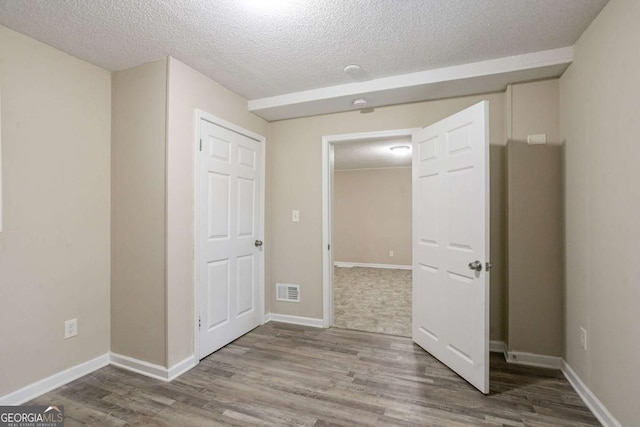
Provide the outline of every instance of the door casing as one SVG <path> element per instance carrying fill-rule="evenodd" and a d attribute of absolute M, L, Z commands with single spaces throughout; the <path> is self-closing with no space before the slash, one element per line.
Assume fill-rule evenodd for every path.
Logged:
<path fill-rule="evenodd" d="M 333 265 L 333 251 L 327 248 L 331 245 L 333 222 L 332 214 L 333 210 L 333 192 L 334 158 L 333 153 L 334 145 L 365 139 L 404 138 L 411 138 L 412 134 L 419 128 L 402 129 L 322 136 L 322 227 L 323 233 L 322 237 L 323 269 L 323 327 L 328 328 L 334 324 L 332 269 Z"/>

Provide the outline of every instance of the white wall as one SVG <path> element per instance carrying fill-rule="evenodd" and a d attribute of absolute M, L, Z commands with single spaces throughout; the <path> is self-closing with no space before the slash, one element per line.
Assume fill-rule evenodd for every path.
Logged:
<path fill-rule="evenodd" d="M 1 94 L 4 227 L 0 237 L 0 396 L 70 367 L 109 352 L 110 216 L 110 99 L 111 78 L 108 72 L 0 26 L 0 74 Z M 78 318 L 78 337 L 63 340 L 64 320 Z"/>
<path fill-rule="evenodd" d="M 563 136 L 566 140 L 565 209 L 566 233 L 566 335 L 565 358 L 587 385 L 624 426 L 640 426 L 640 405 L 636 402 L 640 392 L 640 329 L 638 322 L 640 306 L 640 169 L 637 164 L 640 157 L 640 56 L 638 52 L 640 37 L 640 2 L 633 0 L 611 0 L 576 43 L 574 62 L 560 79 L 560 120 Z M 584 327 L 588 333 L 587 351 L 580 346 L 579 327 Z"/>

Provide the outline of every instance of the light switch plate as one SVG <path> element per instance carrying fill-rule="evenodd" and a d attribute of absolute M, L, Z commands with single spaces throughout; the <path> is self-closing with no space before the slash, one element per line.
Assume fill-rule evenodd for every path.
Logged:
<path fill-rule="evenodd" d="M 299 210 L 293 210 L 292 213 L 292 222 L 299 222 L 300 220 L 300 214 Z"/>

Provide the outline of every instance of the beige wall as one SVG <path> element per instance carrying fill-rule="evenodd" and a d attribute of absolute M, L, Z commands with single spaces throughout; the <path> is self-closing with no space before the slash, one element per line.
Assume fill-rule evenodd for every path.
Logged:
<path fill-rule="evenodd" d="M 506 135 L 508 140 L 521 141 L 527 141 L 527 135 L 547 134 L 547 143 L 560 142 L 559 123 L 559 79 L 550 79 L 536 82 L 511 85 L 507 95 L 507 112 L 511 133 Z"/>
<path fill-rule="evenodd" d="M 373 113 L 361 114 L 357 111 L 275 122 L 269 125 L 269 142 L 267 146 L 267 217 L 269 222 L 270 266 L 266 292 L 271 312 L 317 318 L 322 318 L 322 242 L 321 191 L 321 139 L 324 135 L 418 127 L 428 125 L 485 99 L 490 101 L 491 163 L 491 257 L 495 267 L 491 276 L 491 339 L 502 339 L 502 292 L 504 268 L 503 260 L 503 203 L 504 123 L 504 93 L 492 94 L 378 108 Z M 302 301 L 299 305 L 275 301 L 275 282 L 300 284 Z M 292 224 L 290 218 L 292 208 L 301 211 L 301 222 Z"/>
<path fill-rule="evenodd" d="M 640 175 L 637 162 L 640 157 L 640 57 L 637 53 L 640 36 L 640 2 L 633 0 L 611 0 L 578 41 L 575 48 L 575 60 L 560 80 L 560 114 L 563 136 L 566 140 L 566 337 L 565 358 L 587 385 L 623 425 L 631 426 L 640 423 L 640 408 L 635 397 L 640 396 L 640 348 L 638 320 L 640 309 L 640 271 L 637 260 L 640 253 Z M 580 347 L 579 327 L 584 327 L 588 333 L 588 346 L 586 351 Z"/>
<path fill-rule="evenodd" d="M 4 227 L 0 237 L 0 396 L 43 378 L 109 352 L 109 292 L 110 270 L 109 238 L 110 184 L 110 76 L 108 72 L 0 26 L 0 81 L 2 92 L 2 140 Z M 64 320 L 78 318 L 78 337 L 63 340 Z"/>
<path fill-rule="evenodd" d="M 193 227 L 194 209 L 195 110 L 199 109 L 261 135 L 267 136 L 267 122 L 248 112 L 246 100 L 177 60 L 169 58 L 168 134 L 167 159 L 167 294 L 168 338 L 168 366 L 172 366 L 193 354 L 194 311 L 193 307 L 194 253 Z M 268 237 L 264 242 L 268 253 L 269 243 Z"/>
<path fill-rule="evenodd" d="M 509 141 L 507 147 L 507 231 L 508 334 L 507 339 L 509 351 L 515 351 L 556 356 L 562 356 L 564 343 L 563 312 L 563 241 L 562 146 L 558 144 L 532 145 L 519 141 Z"/>
<path fill-rule="evenodd" d="M 111 246 L 112 266 L 111 297 L 111 344 L 113 352 L 163 366 L 166 362 L 165 263 L 165 150 L 167 61 L 163 59 L 112 74 L 112 212 Z"/>
<path fill-rule="evenodd" d="M 410 168 L 399 168 L 369 169 L 335 171 L 334 188 L 333 220 L 334 236 L 332 244 L 334 249 L 334 261 L 381 264 L 412 265 L 412 210 L 412 176 Z M 394 256 L 389 255 L 390 250 L 394 250 Z"/>
<path fill-rule="evenodd" d="M 560 157 L 559 108 L 559 78 L 541 81 L 510 85 L 505 94 L 506 131 L 509 142 L 511 159 L 504 184 L 509 187 L 507 201 L 508 235 L 506 263 L 507 267 L 504 322 L 505 326 L 505 338 L 510 350 L 547 355 L 562 355 L 563 337 L 562 283 L 563 279 L 561 244 L 562 222 L 556 217 L 562 213 L 558 206 L 562 197 L 562 181 L 560 165 Z M 530 146 L 526 145 L 527 135 L 546 134 L 547 146 Z"/>

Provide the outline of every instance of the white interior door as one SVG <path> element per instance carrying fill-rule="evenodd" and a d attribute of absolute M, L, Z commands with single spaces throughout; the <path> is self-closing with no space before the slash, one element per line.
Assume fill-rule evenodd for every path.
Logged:
<path fill-rule="evenodd" d="M 262 234 L 260 217 L 262 198 L 262 143 L 257 140 L 204 119 L 199 119 L 200 147 L 197 155 L 196 245 L 197 305 L 199 316 L 199 357 L 203 358 L 261 324 L 263 310 L 259 309 L 262 280 Z"/>
<path fill-rule="evenodd" d="M 415 342 L 484 393 L 489 393 L 489 275 L 486 269 L 489 258 L 489 143 L 488 102 L 484 101 L 414 133 L 413 142 L 413 306 L 412 335 Z"/>

